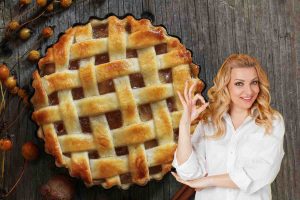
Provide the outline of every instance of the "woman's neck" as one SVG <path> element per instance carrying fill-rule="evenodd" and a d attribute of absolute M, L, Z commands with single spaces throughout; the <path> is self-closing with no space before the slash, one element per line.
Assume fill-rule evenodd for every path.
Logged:
<path fill-rule="evenodd" d="M 245 119 L 250 113 L 250 109 L 240 109 L 242 108 L 231 107 L 229 111 L 229 116 L 230 114 L 231 118 L 236 119 Z"/>

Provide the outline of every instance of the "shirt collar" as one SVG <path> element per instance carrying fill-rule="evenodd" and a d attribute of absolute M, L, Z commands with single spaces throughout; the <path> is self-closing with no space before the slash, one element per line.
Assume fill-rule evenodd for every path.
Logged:
<path fill-rule="evenodd" d="M 243 124 L 251 120 L 254 120 L 258 115 L 259 114 L 258 109 L 256 105 L 255 105 L 251 108 L 250 113 L 250 115 L 246 117 L 246 118 L 243 123 Z M 227 123 L 232 126 L 233 126 L 232 123 L 231 117 L 230 116 L 227 110 L 225 113 L 224 111 L 223 118 L 225 121 Z"/>

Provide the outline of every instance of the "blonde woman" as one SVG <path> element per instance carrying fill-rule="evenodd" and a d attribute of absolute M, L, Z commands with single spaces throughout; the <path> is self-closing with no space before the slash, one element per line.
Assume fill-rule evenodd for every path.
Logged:
<path fill-rule="evenodd" d="M 195 84 L 188 88 L 187 82 L 183 94 L 178 93 L 184 110 L 180 123 L 178 144 L 173 163 L 177 173 L 172 173 L 178 181 L 196 189 L 195 200 L 268 200 L 272 199 L 270 185 L 278 174 L 284 153 L 283 146 L 283 141 L 285 129 L 282 116 L 270 106 L 269 81 L 264 71 L 256 59 L 244 54 L 233 54 L 227 58 L 219 70 L 215 78 L 213 87 L 209 89 L 208 94 L 209 102 L 205 102 L 204 98 L 199 94 L 192 94 Z M 192 136 L 190 136 L 190 124 L 199 118 L 199 122 Z M 203 104 L 197 107 L 199 101 Z"/>

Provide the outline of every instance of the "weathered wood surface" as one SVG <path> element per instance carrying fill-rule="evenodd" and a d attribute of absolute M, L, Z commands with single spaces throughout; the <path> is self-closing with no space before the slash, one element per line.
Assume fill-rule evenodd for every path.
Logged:
<path fill-rule="evenodd" d="M 5 62 L 10 66 L 16 65 L 15 69 L 18 76 L 18 82 L 21 87 L 30 84 L 31 74 L 36 67 L 25 60 L 25 56 L 20 58 L 27 50 L 31 49 L 43 27 L 55 25 L 55 36 L 42 44 L 43 54 L 46 46 L 55 42 L 59 33 L 64 31 L 74 23 L 85 22 L 92 16 L 104 17 L 107 13 L 113 13 L 120 16 L 130 13 L 139 18 L 145 10 L 154 14 L 154 25 L 163 24 L 167 29 L 169 34 L 180 37 L 183 44 L 193 52 L 193 61 L 201 66 L 201 79 L 205 81 L 208 89 L 212 84 L 212 80 L 223 61 L 226 57 L 235 52 L 246 53 L 258 58 L 269 76 L 271 87 L 272 105 L 282 113 L 286 123 L 285 150 L 286 154 L 279 174 L 272 186 L 273 200 L 293 200 L 300 199 L 300 176 L 299 172 L 300 162 L 300 67 L 300 3 L 296 0 L 193 0 L 184 1 L 178 0 L 173 1 L 169 0 L 144 1 L 134 0 L 129 1 L 107 0 L 87 0 L 73 5 L 68 9 L 48 19 L 41 20 L 31 25 L 34 30 L 34 35 L 28 42 L 16 41 L 9 43 L 13 50 L 13 54 L 9 57 L 0 54 L 1 62 Z M 170 199 L 180 186 L 171 176 L 167 174 L 161 182 L 152 181 L 145 187 L 134 186 L 125 191 L 114 188 L 106 190 L 97 187 L 87 188 L 78 180 L 76 199 Z M 22 166 L 21 145 L 28 140 L 35 140 L 43 150 L 43 143 L 36 136 L 37 127 L 30 119 L 30 112 L 26 110 L 21 115 L 14 127 L 10 128 L 9 133 L 14 135 L 14 149 L 6 154 L 4 186 L 9 189 L 17 178 Z M 52 157 L 44 153 L 38 161 L 29 164 L 19 185 L 8 199 L 41 199 L 39 192 L 40 185 L 44 183 L 54 174 L 61 172 L 65 173 L 65 170 L 56 168 Z M 17 9 L 17 0 L 0 0 L 0 26 L 4 26 L 16 15 L 22 12 Z M 12 120 L 15 115 L 22 110 L 23 104 L 19 104 L 17 97 L 10 97 L 9 104 L 6 116 L 6 120 Z M 27 13 L 22 19 L 29 17 L 31 13 Z"/>

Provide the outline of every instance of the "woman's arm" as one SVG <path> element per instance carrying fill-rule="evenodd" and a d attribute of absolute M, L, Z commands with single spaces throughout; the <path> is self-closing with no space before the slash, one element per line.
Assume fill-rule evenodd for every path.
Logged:
<path fill-rule="evenodd" d="M 179 165 L 187 161 L 190 156 L 192 152 L 192 145 L 190 135 L 190 125 L 193 120 L 197 118 L 202 111 L 205 110 L 208 105 L 200 94 L 196 94 L 193 98 L 193 90 L 195 87 L 197 83 L 194 83 L 188 90 L 188 81 L 186 81 L 185 85 L 184 94 L 182 95 L 178 92 L 177 92 L 184 109 L 183 112 L 180 122 L 179 127 L 179 132 L 178 143 L 176 153 L 176 159 Z M 198 108 L 196 107 L 196 103 L 199 99 L 200 100 L 202 104 L 202 106 Z"/>
<path fill-rule="evenodd" d="M 196 190 L 200 190 L 211 187 L 215 187 L 232 188 L 238 188 L 238 187 L 231 179 L 228 174 L 214 175 L 210 176 L 206 176 L 198 179 L 187 181 L 182 180 L 176 173 L 172 172 L 172 174 L 176 179 L 177 181 L 196 189 Z"/>

